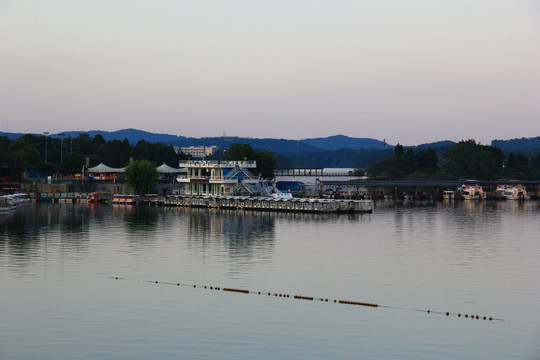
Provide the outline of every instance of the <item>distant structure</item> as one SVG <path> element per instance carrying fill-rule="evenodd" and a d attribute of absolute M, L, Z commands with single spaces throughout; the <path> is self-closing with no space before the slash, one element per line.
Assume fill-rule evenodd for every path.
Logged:
<path fill-rule="evenodd" d="M 210 147 L 202 146 L 190 146 L 188 147 L 181 147 L 181 152 L 187 155 L 190 155 L 194 158 L 204 158 L 204 157 L 213 155 L 216 152 L 218 148 L 217 146 L 208 146 Z"/>
<path fill-rule="evenodd" d="M 181 160 L 178 167 L 187 169 L 187 174 L 178 176 L 177 182 L 184 184 L 184 194 L 191 195 L 267 195 L 270 190 L 264 180 L 257 177 L 250 172 L 249 169 L 256 169 L 256 161 L 219 161 L 211 160 L 207 161 Z"/>

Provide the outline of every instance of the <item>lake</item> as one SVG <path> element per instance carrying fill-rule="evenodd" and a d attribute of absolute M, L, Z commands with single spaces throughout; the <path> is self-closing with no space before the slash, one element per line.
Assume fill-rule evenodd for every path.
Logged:
<path fill-rule="evenodd" d="M 83 204 L 30 204 L 0 218 L 0 359 L 276 359 L 360 359 L 540 359 L 540 202 L 414 202 L 398 204 L 378 201 L 372 214 L 354 215 L 324 215 Z M 380 305 L 376 307 L 341 303 L 340 300 Z M 234 288 L 245 292 L 223 291 Z M 313 299 L 295 299 L 295 295 Z"/>

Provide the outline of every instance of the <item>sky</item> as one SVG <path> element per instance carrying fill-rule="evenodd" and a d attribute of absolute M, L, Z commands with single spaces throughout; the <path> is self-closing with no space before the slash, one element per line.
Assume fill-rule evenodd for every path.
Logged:
<path fill-rule="evenodd" d="M 458 141 L 472 138 L 487 145 L 493 140 L 540 136 L 540 1 L 477 0 L 455 1 L 421 0 L 416 1 L 344 0 L 149 1 L 0 0 L 0 131 L 30 133 L 102 130 L 111 131 L 132 128 L 153 132 L 194 137 L 237 136 L 259 138 L 301 139 L 337 135 L 385 140 L 391 144 L 413 145 L 444 140 Z"/>

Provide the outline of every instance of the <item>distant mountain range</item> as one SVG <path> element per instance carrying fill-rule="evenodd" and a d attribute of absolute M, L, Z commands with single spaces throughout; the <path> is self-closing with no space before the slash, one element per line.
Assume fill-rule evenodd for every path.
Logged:
<path fill-rule="evenodd" d="M 100 134 L 106 140 L 122 140 L 126 139 L 132 144 L 136 144 L 140 139 L 153 143 L 158 142 L 178 146 L 210 146 L 215 145 L 226 149 L 233 143 L 247 143 L 257 150 L 265 150 L 287 155 L 302 155 L 324 151 L 351 150 L 391 150 L 395 145 L 390 145 L 383 141 L 369 138 L 356 138 L 343 135 L 337 135 L 321 138 L 313 138 L 298 140 L 263 138 L 227 137 L 211 137 L 195 138 L 166 134 L 160 134 L 134 129 L 125 129 L 112 132 L 97 130 L 83 132 L 79 131 L 63 131 L 64 137 L 76 137 L 81 133 L 85 133 L 92 137 Z M 540 152 L 540 137 L 507 140 L 493 140 L 492 145 L 499 147 L 506 152 L 523 152 L 529 154 L 534 154 Z M 424 149 L 430 146 L 434 148 L 446 148 L 456 143 L 447 140 L 438 142 L 415 146 L 416 149 Z M 0 132 L 0 136 L 5 136 L 11 139 L 15 139 L 25 134 L 17 133 L 8 133 Z M 52 137 L 59 137 L 59 134 L 51 134 Z M 43 134 L 32 134 L 38 136 Z"/>
<path fill-rule="evenodd" d="M 262 138 L 230 137 L 211 137 L 195 138 L 165 134 L 158 134 L 135 129 L 125 129 L 112 132 L 97 130 L 83 132 L 77 131 L 68 131 L 62 132 L 65 137 L 76 137 L 81 133 L 85 133 L 92 137 L 100 134 L 106 140 L 112 140 L 116 139 L 121 140 L 127 139 L 132 144 L 136 144 L 139 140 L 143 139 L 148 142 L 157 142 L 179 146 L 210 146 L 215 145 L 222 148 L 227 148 L 233 143 L 246 143 L 251 145 L 254 149 L 261 150 L 265 150 L 285 154 L 305 154 L 323 151 L 332 151 L 342 149 L 350 149 L 354 150 L 367 149 L 386 149 L 393 147 L 379 140 L 364 138 L 353 138 L 342 135 L 331 136 L 326 138 L 319 138 L 300 140 Z M 6 136 L 11 139 L 17 138 L 25 134 L 5 133 L 0 132 L 0 136 Z M 50 137 L 59 137 L 59 134 L 51 134 Z M 43 134 L 32 134 L 40 137 Z"/>
<path fill-rule="evenodd" d="M 493 140 L 491 144 L 500 148 L 505 152 L 515 152 L 513 153 L 521 152 L 528 155 L 534 155 L 540 152 L 540 137 L 536 137 L 532 138 L 526 138 L 506 140 Z"/>

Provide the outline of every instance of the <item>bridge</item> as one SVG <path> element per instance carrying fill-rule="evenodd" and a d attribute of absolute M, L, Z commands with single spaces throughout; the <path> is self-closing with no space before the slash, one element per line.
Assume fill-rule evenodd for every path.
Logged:
<path fill-rule="evenodd" d="M 337 177 L 350 176 L 354 174 L 354 170 L 350 169 L 334 168 L 280 168 L 274 170 L 274 176 L 297 176 L 320 177 Z"/>
<path fill-rule="evenodd" d="M 454 187 L 458 187 L 464 184 L 467 185 L 479 185 L 489 187 L 495 187 L 498 185 L 518 185 L 520 184 L 527 187 L 540 187 L 540 180 L 471 180 L 438 180 L 434 181 L 414 180 L 364 180 L 336 181 L 330 180 L 328 181 L 321 181 L 321 185 L 338 186 L 352 186 L 375 187 Z"/>
<path fill-rule="evenodd" d="M 531 180 L 527 181 L 519 180 L 439 180 L 435 181 L 393 180 L 361 180 L 343 181 L 323 180 L 316 187 L 319 189 L 310 189 L 312 193 L 317 191 L 321 193 L 327 190 L 343 194 L 349 194 L 355 196 L 361 195 L 360 193 L 368 194 L 374 198 L 378 198 L 384 192 L 397 198 L 398 194 L 407 193 L 413 193 L 415 198 L 420 198 L 427 194 L 435 194 L 440 195 L 443 190 L 448 189 L 455 190 L 462 185 L 479 185 L 483 187 L 493 196 L 498 185 L 522 185 L 527 188 L 531 198 L 538 198 L 540 195 L 540 180 Z"/>

